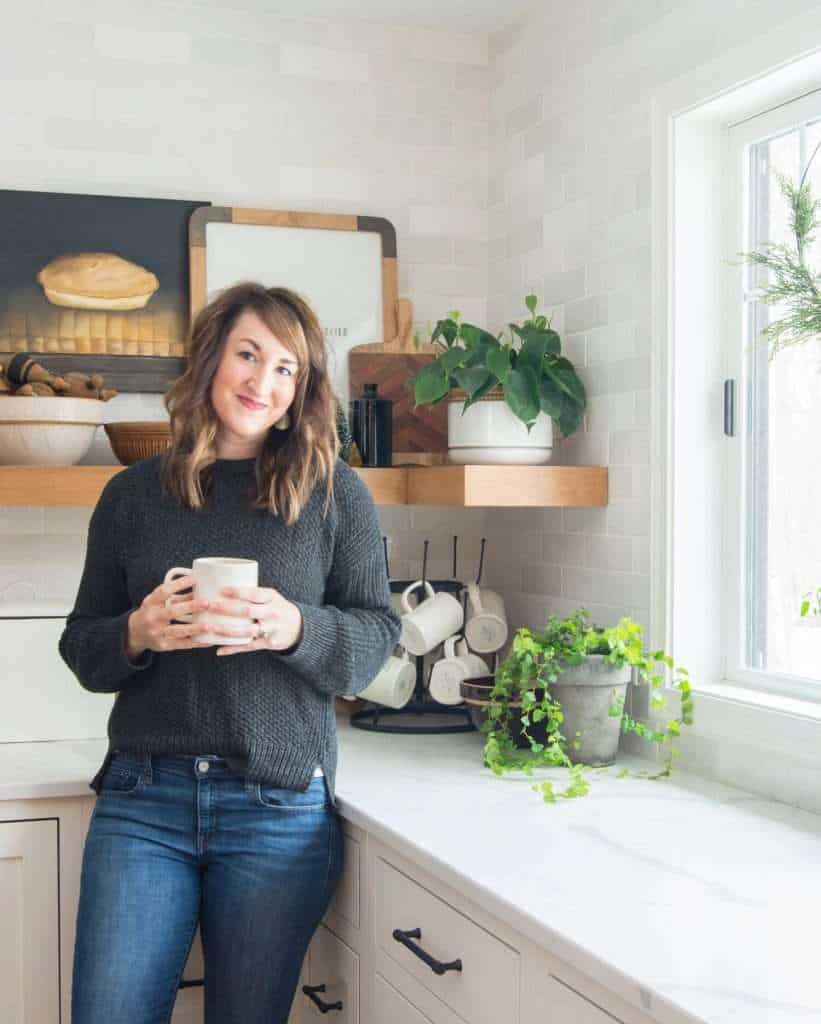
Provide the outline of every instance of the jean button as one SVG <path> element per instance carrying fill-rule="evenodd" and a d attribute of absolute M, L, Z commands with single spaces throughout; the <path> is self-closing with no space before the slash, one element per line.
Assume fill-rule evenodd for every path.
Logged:
<path fill-rule="evenodd" d="M 209 765 L 207 761 L 202 760 L 198 762 L 197 767 L 200 772 L 205 773 L 209 770 Z"/>

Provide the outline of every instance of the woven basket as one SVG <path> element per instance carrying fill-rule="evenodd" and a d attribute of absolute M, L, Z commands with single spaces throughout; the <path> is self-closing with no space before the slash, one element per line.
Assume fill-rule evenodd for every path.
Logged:
<path fill-rule="evenodd" d="M 140 460 L 161 454 L 171 443 L 170 423 L 162 421 L 131 421 L 105 424 L 105 429 L 115 455 L 121 464 L 128 465 Z"/>

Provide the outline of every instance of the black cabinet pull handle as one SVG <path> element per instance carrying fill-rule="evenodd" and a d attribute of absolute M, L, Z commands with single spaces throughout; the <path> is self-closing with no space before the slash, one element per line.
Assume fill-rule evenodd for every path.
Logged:
<path fill-rule="evenodd" d="M 309 997 L 319 1010 L 323 1014 L 333 1010 L 343 1010 L 343 1004 L 341 1000 L 331 1003 L 326 1003 L 315 993 L 326 991 L 326 984 L 314 985 L 316 986 L 304 985 L 302 989 L 303 993 Z"/>
<path fill-rule="evenodd" d="M 435 974 L 442 975 L 450 970 L 462 971 L 462 960 L 458 958 L 448 963 L 444 963 L 434 958 L 412 940 L 421 938 L 421 931 L 418 927 L 407 931 L 395 929 L 392 934 L 393 939 L 405 946 L 421 960 L 428 965 Z"/>

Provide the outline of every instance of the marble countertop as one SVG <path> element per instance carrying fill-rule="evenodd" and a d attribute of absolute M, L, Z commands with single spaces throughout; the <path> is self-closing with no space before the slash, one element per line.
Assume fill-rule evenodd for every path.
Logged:
<path fill-rule="evenodd" d="M 529 780 L 495 777 L 481 765 L 481 738 L 476 734 L 392 736 L 355 730 L 342 718 L 339 725 L 340 752 L 337 797 L 341 813 L 549 951 L 664 1024 L 818 1024 L 821 1020 L 821 818 L 680 772 L 661 782 L 594 772 L 590 795 L 548 807 L 529 789 Z M 82 795 L 94 798 L 88 784 L 105 755 L 105 741 L 69 741 L 57 743 L 0 744 L 0 800 Z M 648 763 L 627 759 L 624 764 L 646 768 Z"/>

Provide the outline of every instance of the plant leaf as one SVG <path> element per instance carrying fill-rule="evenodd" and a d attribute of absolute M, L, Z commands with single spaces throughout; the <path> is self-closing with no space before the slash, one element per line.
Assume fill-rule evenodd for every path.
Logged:
<path fill-rule="evenodd" d="M 530 428 L 535 421 L 540 411 L 538 379 L 533 369 L 526 365 L 519 369 L 512 369 L 509 373 L 504 388 L 506 402 L 513 413 Z"/>
<path fill-rule="evenodd" d="M 414 385 L 414 396 L 416 406 L 436 403 L 447 395 L 449 391 L 449 381 L 448 374 L 440 367 L 439 362 L 435 361 L 426 365 L 412 378 Z"/>

